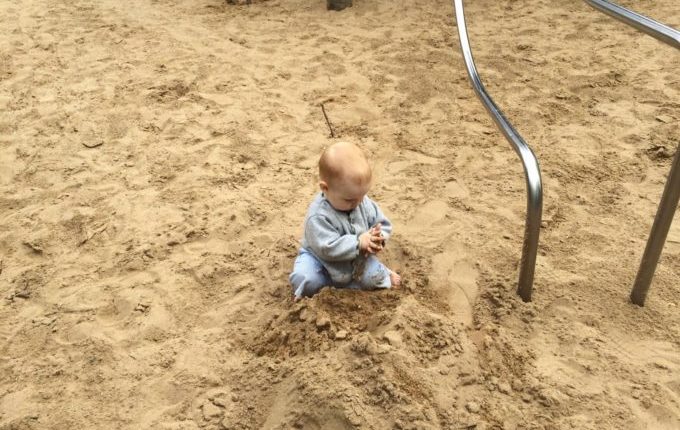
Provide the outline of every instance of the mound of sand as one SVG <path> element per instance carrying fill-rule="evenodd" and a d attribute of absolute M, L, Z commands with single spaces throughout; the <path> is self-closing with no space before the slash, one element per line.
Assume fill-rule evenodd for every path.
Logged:
<path fill-rule="evenodd" d="M 471 91 L 460 56 L 450 1 L 415 0 L 401 7 L 388 0 L 358 0 L 344 12 L 327 12 L 325 1 L 281 0 L 230 5 L 221 0 L 120 2 L 86 0 L 55 2 L 0 2 L 0 429 L 92 428 L 227 429 L 570 429 L 676 429 L 680 427 L 680 284 L 680 220 L 676 217 L 645 309 L 630 305 L 628 295 L 680 134 L 680 87 L 677 52 L 600 14 L 582 2 L 478 1 L 466 4 L 470 36 L 479 70 L 490 93 L 538 155 L 545 181 L 545 210 L 533 303 L 522 303 L 514 293 L 524 223 L 525 192 L 521 166 Z M 404 276 L 403 289 L 370 293 L 328 289 L 312 299 L 293 304 L 286 280 L 298 247 L 303 215 L 315 191 L 315 165 L 321 149 L 331 141 L 320 106 L 323 102 L 337 135 L 365 147 L 374 164 L 375 182 L 371 195 L 396 225 L 384 259 Z M 680 15 L 675 1 L 626 1 L 626 5 L 679 28 Z"/>

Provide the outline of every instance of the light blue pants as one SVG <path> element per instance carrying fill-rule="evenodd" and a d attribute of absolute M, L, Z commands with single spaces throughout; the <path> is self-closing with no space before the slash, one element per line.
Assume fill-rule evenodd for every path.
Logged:
<path fill-rule="evenodd" d="M 355 280 L 348 284 L 337 284 L 332 281 L 327 271 L 316 257 L 312 253 L 302 248 L 295 261 L 293 271 L 289 277 L 295 297 L 310 297 L 319 292 L 320 289 L 326 286 L 332 286 L 338 288 L 345 288 L 366 290 L 391 287 L 390 272 L 374 255 L 370 255 L 366 260 L 363 273 L 359 280 Z"/>

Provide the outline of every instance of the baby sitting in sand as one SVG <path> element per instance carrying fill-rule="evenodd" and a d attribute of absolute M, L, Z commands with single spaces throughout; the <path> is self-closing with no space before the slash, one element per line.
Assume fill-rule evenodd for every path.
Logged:
<path fill-rule="evenodd" d="M 366 196 L 371 184 L 372 172 L 369 163 L 361 149 L 351 143 L 341 142 L 332 145 L 323 152 L 319 161 L 319 185 L 321 190 L 310 205 L 305 219 L 302 245 L 289 278 L 293 288 L 294 300 L 312 296 L 325 286 L 356 289 L 371 289 L 397 287 L 401 281 L 400 276 L 383 265 L 376 256 L 384 247 L 392 230 L 392 225 L 375 202 Z"/>

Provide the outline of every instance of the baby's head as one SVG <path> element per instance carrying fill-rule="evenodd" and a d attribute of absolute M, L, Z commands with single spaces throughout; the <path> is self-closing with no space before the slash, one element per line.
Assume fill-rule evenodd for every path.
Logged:
<path fill-rule="evenodd" d="M 327 148 L 322 154 L 319 161 L 319 185 L 326 198 L 336 210 L 349 211 L 357 207 L 361 202 L 371 186 L 372 172 L 366 156 L 360 148 L 353 144 L 345 142 L 338 142 Z"/>

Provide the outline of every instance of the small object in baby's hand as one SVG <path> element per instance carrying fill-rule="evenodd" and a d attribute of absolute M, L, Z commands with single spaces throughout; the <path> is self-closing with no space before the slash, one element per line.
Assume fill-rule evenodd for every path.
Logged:
<path fill-rule="evenodd" d="M 371 227 L 371 231 L 373 234 L 377 233 L 377 235 L 380 240 L 383 244 L 385 239 L 384 238 L 381 229 L 381 223 L 379 223 Z"/>

